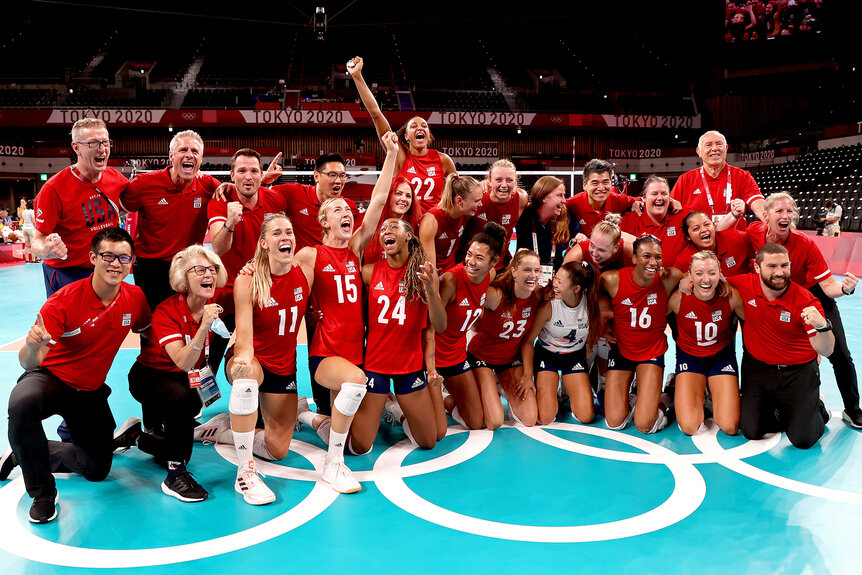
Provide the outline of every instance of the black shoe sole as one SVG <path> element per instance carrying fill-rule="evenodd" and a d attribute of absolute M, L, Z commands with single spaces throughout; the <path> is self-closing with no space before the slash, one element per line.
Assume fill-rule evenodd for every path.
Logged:
<path fill-rule="evenodd" d="M 856 429 L 862 429 L 862 422 L 858 423 L 853 420 L 847 413 L 846 410 L 842 413 L 842 419 L 846 422 L 852 427 Z"/>

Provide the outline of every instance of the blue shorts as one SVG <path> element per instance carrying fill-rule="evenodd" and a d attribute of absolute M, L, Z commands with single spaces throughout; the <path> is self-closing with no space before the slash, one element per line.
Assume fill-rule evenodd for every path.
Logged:
<path fill-rule="evenodd" d="M 707 378 L 720 375 L 724 375 L 739 376 L 739 370 L 735 352 L 735 344 L 732 343 L 712 356 L 706 357 L 700 357 L 689 354 L 678 348 L 676 354 L 676 373 L 689 372 L 707 376 Z"/>
<path fill-rule="evenodd" d="M 608 358 L 607 370 L 636 371 L 636 367 L 641 364 L 651 364 L 656 365 L 664 369 L 665 365 L 663 354 L 657 357 L 638 361 L 628 359 L 623 356 L 617 346 L 611 346 Z"/>
<path fill-rule="evenodd" d="M 394 383 L 395 395 L 404 395 L 419 391 L 427 386 L 427 380 L 425 371 L 421 370 L 405 374 L 382 374 L 365 370 L 367 380 L 366 384 L 368 393 L 389 394 L 390 390 L 390 380 Z"/>
<path fill-rule="evenodd" d="M 588 373 L 588 368 L 586 359 L 586 345 L 578 350 L 567 353 L 559 353 L 551 351 L 543 347 L 537 339 L 534 349 L 534 374 L 544 371 L 553 372 L 559 372 L 563 375 L 567 375 L 577 373 Z"/>
<path fill-rule="evenodd" d="M 468 351 L 467 354 L 467 360 L 471 367 L 471 369 L 485 368 L 493 370 L 494 372 L 498 374 L 504 371 L 523 365 L 521 359 L 517 359 L 511 362 L 503 364 L 492 364 L 478 358 Z"/>
<path fill-rule="evenodd" d="M 451 366 L 441 367 L 437 367 L 438 374 L 444 378 L 451 378 L 465 373 L 471 370 L 472 368 L 469 362 L 465 360 L 465 361 Z"/>
<path fill-rule="evenodd" d="M 308 361 L 309 367 L 310 381 L 313 383 L 318 383 L 315 376 L 321 362 L 329 356 L 309 356 Z M 359 366 L 361 370 L 361 365 Z"/>

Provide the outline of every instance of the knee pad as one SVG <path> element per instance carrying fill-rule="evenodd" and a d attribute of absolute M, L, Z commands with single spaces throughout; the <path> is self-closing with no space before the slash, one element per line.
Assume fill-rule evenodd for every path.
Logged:
<path fill-rule="evenodd" d="M 349 438 L 347 446 L 348 450 L 351 454 L 357 456 L 363 456 L 369 454 L 373 449 L 373 443 L 365 452 L 359 452 L 352 444 L 352 438 Z"/>
<path fill-rule="evenodd" d="M 354 415 L 358 409 L 366 393 L 367 389 L 364 384 L 359 384 L 346 382 L 341 384 L 341 389 L 337 395 L 333 403 L 334 407 L 343 414 L 349 417 Z"/>
<path fill-rule="evenodd" d="M 256 413 L 258 406 L 258 399 L 259 387 L 257 381 L 253 379 L 235 379 L 233 382 L 229 400 L 229 412 L 238 415 L 250 415 Z"/>

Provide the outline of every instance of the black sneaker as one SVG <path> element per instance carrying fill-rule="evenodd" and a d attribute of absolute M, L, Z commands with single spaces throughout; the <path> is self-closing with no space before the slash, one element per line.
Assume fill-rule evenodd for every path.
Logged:
<path fill-rule="evenodd" d="M 843 420 L 847 422 L 851 427 L 858 429 L 862 429 L 862 409 L 858 406 L 849 409 L 845 409 L 843 413 Z"/>
<path fill-rule="evenodd" d="M 17 462 L 10 446 L 6 450 L 0 457 L 0 481 L 5 481 L 9 476 L 12 470 L 17 466 Z"/>
<path fill-rule="evenodd" d="M 128 419 L 118 428 L 113 437 L 114 441 L 114 451 L 128 449 L 136 445 L 136 441 L 142 432 L 141 418 L 133 418 Z"/>
<path fill-rule="evenodd" d="M 183 502 L 199 502 L 208 498 L 208 492 L 196 482 L 192 475 L 186 470 L 182 470 L 172 478 L 170 476 L 162 483 L 161 488 L 164 493 L 174 497 Z"/>
<path fill-rule="evenodd" d="M 38 524 L 44 524 L 48 523 L 57 517 L 57 511 L 56 506 L 58 499 L 58 492 L 55 488 L 51 495 L 39 497 L 35 498 L 30 508 L 29 515 L 29 521 Z"/>

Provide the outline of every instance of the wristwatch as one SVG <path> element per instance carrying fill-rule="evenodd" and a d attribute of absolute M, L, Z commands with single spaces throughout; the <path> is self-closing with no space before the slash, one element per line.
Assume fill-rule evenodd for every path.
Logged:
<path fill-rule="evenodd" d="M 833 325 L 831 321 L 827 317 L 827 323 L 824 327 L 820 328 L 815 328 L 816 331 L 821 333 L 830 331 L 833 329 Z"/>

